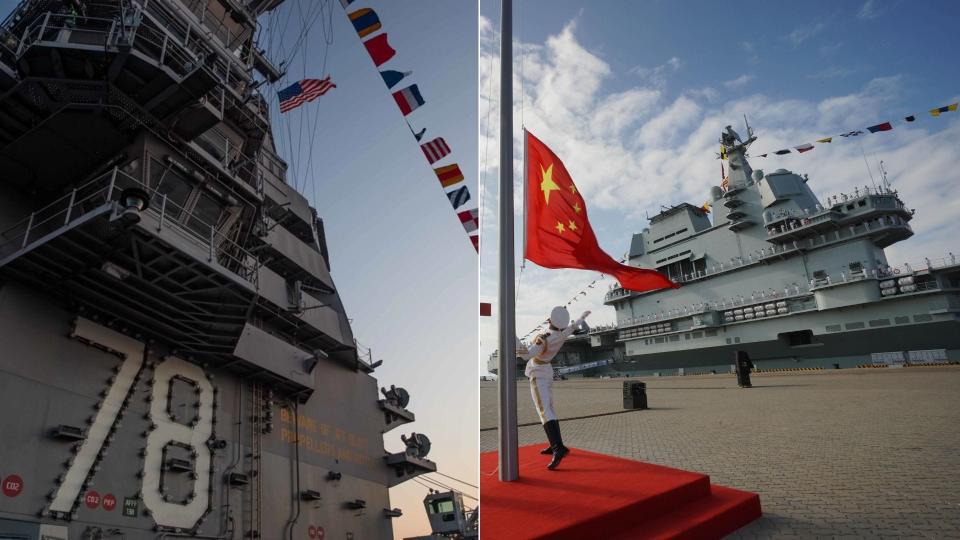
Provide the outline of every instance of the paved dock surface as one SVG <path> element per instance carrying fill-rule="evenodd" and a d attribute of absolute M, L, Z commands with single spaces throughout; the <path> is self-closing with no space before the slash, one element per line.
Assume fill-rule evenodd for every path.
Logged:
<path fill-rule="evenodd" d="M 565 443 L 584 449 L 709 474 L 714 483 L 759 493 L 765 516 L 729 538 L 960 538 L 960 367 L 920 367 L 899 369 L 856 369 L 753 375 L 754 389 L 738 389 L 733 375 L 645 378 L 650 410 L 622 412 L 622 379 L 556 381 L 554 402 L 560 418 L 600 415 L 561 422 Z M 481 382 L 481 451 L 496 450 L 497 394 L 495 382 Z M 518 383 L 519 423 L 538 422 L 525 381 Z M 547 441 L 539 423 L 519 428 L 520 445 Z"/>

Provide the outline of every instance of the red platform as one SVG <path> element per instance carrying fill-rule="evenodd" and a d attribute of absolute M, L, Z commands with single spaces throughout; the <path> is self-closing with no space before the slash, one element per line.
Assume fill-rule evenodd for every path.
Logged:
<path fill-rule="evenodd" d="M 498 457 L 496 452 L 481 453 L 481 539 L 486 540 L 548 539 L 709 539 L 720 538 L 761 517 L 760 498 L 755 494 L 711 485 L 708 476 L 700 474 L 573 449 L 556 471 L 546 470 L 549 456 L 539 455 L 542 446 L 523 446 L 519 449 L 520 479 L 515 482 L 499 482 L 497 473 Z"/>

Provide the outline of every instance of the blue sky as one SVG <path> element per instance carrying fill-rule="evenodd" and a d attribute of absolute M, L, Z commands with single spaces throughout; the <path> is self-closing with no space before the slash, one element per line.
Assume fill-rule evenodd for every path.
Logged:
<path fill-rule="evenodd" d="M 400 433 L 425 432 L 433 441 L 431 456 L 441 471 L 474 483 L 477 477 L 477 369 L 473 360 L 477 346 L 477 256 L 427 161 L 338 1 L 331 0 L 332 18 L 320 16 L 301 48 L 288 64 L 288 79 L 322 77 L 325 36 L 331 35 L 326 68 L 337 87 L 315 101 L 283 116 L 272 110 L 281 155 L 297 168 L 288 180 L 301 188 L 324 219 L 334 278 L 353 324 L 355 337 L 385 363 L 374 373 L 381 385 L 395 384 L 409 389 L 416 422 L 385 434 L 387 449 L 401 450 Z M 426 127 L 425 141 L 442 135 L 454 153 L 436 165 L 459 163 L 474 199 L 467 206 L 476 205 L 477 92 L 477 4 L 465 1 L 428 0 L 402 3 L 355 0 L 349 9 L 373 8 L 397 55 L 380 68 L 414 72 L 393 89 L 416 83 L 427 103 L 406 117 L 416 130 Z M 275 17 L 273 42 L 265 31 L 260 44 L 272 43 L 271 58 L 288 57 L 301 28 L 300 20 L 316 9 L 314 0 L 288 0 Z M 421 500 L 427 490 L 412 481 L 391 490 L 392 504 L 405 512 L 394 524 L 397 538 L 429 531 Z M 294 141 L 302 141 L 299 151 L 288 144 L 287 123 Z M 289 12 L 293 15 L 286 32 L 280 31 Z M 468 494 L 477 496 L 470 488 L 460 486 Z"/>
<path fill-rule="evenodd" d="M 871 182 L 862 153 L 866 154 L 875 175 L 878 160 L 883 159 L 895 187 L 909 206 L 917 209 L 913 238 L 886 250 L 890 262 L 912 262 L 960 250 L 953 238 L 957 231 L 957 166 L 960 162 L 960 113 L 931 118 L 925 110 L 960 100 L 960 72 L 950 67 L 950 55 L 956 50 L 960 5 L 954 2 L 742 2 L 735 8 L 714 2 L 591 2 L 520 0 L 514 7 L 515 173 L 521 179 L 522 149 L 519 130 L 521 121 L 564 160 L 587 203 L 601 245 L 614 257 L 625 253 L 632 234 L 641 230 L 660 206 L 686 202 L 700 205 L 720 179 L 715 143 L 727 123 L 741 131 L 745 113 L 759 136 L 751 156 L 891 120 L 895 130 L 818 148 L 805 154 L 750 159 L 754 168 L 773 170 L 781 167 L 810 175 L 810 186 L 821 198 Z M 487 300 L 496 299 L 496 211 L 498 83 L 499 2 L 481 0 L 481 157 L 485 199 L 480 293 Z M 530 264 L 523 272 L 518 299 L 518 335 L 537 326 L 553 305 L 565 303 L 598 274 L 573 270 L 544 270 Z M 613 310 L 602 305 L 603 285 L 572 305 L 572 312 L 593 309 L 592 324 L 614 321 Z M 481 320 L 480 366 L 496 346 L 496 318 Z M 915 124 L 895 123 L 912 112 L 921 115 Z M 495 121 L 487 139 L 486 109 Z M 493 100 L 485 96 L 492 81 Z"/>
<path fill-rule="evenodd" d="M 403 448 L 400 433 L 421 432 L 432 438 L 432 458 L 442 472 L 477 483 L 477 369 L 474 361 L 477 345 L 477 256 L 433 173 L 338 0 L 287 0 L 274 14 L 261 19 L 260 45 L 277 64 L 287 58 L 287 82 L 262 89 L 271 102 L 275 133 L 282 157 L 292 165 L 288 181 L 308 197 L 324 220 L 333 275 L 358 340 L 385 363 L 374 374 L 382 386 L 394 384 L 408 389 L 417 421 L 385 434 L 386 447 L 394 452 Z M 417 129 L 427 127 L 426 139 L 443 136 L 454 152 L 438 166 L 458 162 L 474 197 L 468 207 L 475 206 L 477 158 L 477 3 L 469 1 L 421 0 L 403 3 L 356 0 L 349 9 L 374 8 L 397 55 L 381 68 L 415 72 L 406 81 L 418 84 L 426 104 L 407 117 Z M 397 538 L 426 533 L 429 529 L 421 501 L 427 490 L 412 481 L 391 490 L 392 504 L 405 512 L 394 524 Z M 273 95 L 290 80 L 323 77 L 328 72 L 338 88 L 299 109 L 280 116 Z M 297 49 L 293 49 L 306 21 L 315 21 Z M 0 16 L 5 16 L 14 3 L 2 2 Z M 476 495 L 470 488 L 460 486 L 467 494 Z M 288 143 L 299 140 L 299 150 Z M 323 62 L 327 40 L 325 74 Z"/>

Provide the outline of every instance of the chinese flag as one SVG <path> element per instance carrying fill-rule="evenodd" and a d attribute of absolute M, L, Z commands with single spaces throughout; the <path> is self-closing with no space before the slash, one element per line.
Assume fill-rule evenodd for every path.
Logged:
<path fill-rule="evenodd" d="M 526 228 L 527 238 L 525 258 L 547 268 L 572 268 L 598 271 L 615 277 L 625 289 L 639 292 L 679 287 L 660 272 L 620 264 L 601 249 L 589 223 L 585 203 L 560 159 L 546 145 L 526 131 L 527 191 Z"/>

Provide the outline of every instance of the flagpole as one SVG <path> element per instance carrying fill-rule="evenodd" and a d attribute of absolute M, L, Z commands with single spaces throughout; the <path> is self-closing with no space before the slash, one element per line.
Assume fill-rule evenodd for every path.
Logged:
<path fill-rule="evenodd" d="M 499 274 L 499 307 L 498 311 L 499 327 L 499 376 L 498 380 L 499 400 L 499 481 L 515 481 L 519 477 L 518 458 L 516 364 L 515 287 L 513 178 L 512 49 L 512 0 L 502 0 L 501 11 L 500 129 L 499 230 L 500 261 Z"/>

